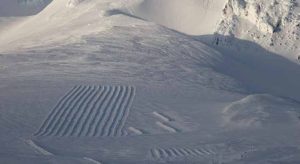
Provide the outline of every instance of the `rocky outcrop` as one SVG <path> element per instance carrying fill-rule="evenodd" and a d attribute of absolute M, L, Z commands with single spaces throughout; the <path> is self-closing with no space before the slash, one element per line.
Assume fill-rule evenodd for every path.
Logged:
<path fill-rule="evenodd" d="M 299 40 L 300 32 L 300 17 L 295 10 L 298 4 L 295 0 L 259 0 L 261 1 L 253 0 L 229 0 L 223 10 L 223 17 L 216 32 L 220 36 L 230 36 L 242 39 L 253 41 L 269 49 L 272 49 L 272 47 L 284 47 L 288 50 L 295 50 L 298 48 L 296 44 L 297 40 Z M 222 40 L 222 38 L 219 38 L 218 41 Z"/>

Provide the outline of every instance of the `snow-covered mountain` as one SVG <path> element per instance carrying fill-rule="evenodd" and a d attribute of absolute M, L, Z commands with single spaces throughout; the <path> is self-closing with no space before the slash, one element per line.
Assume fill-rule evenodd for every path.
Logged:
<path fill-rule="evenodd" d="M 218 40 L 218 44 L 229 46 L 233 44 L 230 38 L 236 38 L 243 39 L 255 42 L 261 45 L 267 49 L 275 52 L 279 52 L 283 55 L 293 60 L 298 57 L 299 47 L 300 24 L 298 1 L 294 0 L 216 0 L 212 1 L 206 0 L 189 0 L 185 1 L 175 0 L 144 0 L 129 8 L 128 13 L 141 18 L 149 20 L 190 35 L 204 35 L 217 34 L 214 39 Z M 225 37 L 220 37 L 220 35 Z"/>
<path fill-rule="evenodd" d="M 131 0 L 123 1 L 91 0 L 87 1 L 81 0 L 62 0 L 60 1 L 54 1 L 42 12 L 21 26 L 21 30 L 10 30 L 12 34 L 18 36 L 6 36 L 2 37 L 20 40 L 23 34 L 27 35 L 31 34 L 26 28 L 32 29 L 32 26 L 39 26 L 39 31 L 45 31 L 44 28 L 48 31 L 64 24 L 64 29 L 69 28 L 66 24 L 72 26 L 75 21 L 78 27 L 78 23 L 90 24 L 89 25 L 104 21 L 109 16 L 123 14 L 150 21 L 184 33 L 189 35 L 198 36 L 217 34 L 211 41 L 219 45 L 228 46 L 235 45 L 234 38 L 252 41 L 273 52 L 278 52 L 289 59 L 294 60 L 298 57 L 299 47 L 299 23 L 298 13 L 299 9 L 298 4 L 300 2 L 293 0 L 262 0 L 258 1 L 244 0 L 188 0 L 184 1 L 178 0 Z M 8 12 L 12 12 L 18 15 L 30 15 L 39 11 L 51 2 L 48 0 L 10 1 L 4 0 L 0 9 L 0 16 L 13 15 Z M 70 37 L 72 30 L 64 31 L 65 37 Z M 47 37 L 47 34 L 39 34 L 39 38 L 43 36 Z M 77 30 L 83 33 L 87 33 L 86 30 Z M 86 19 L 90 21 L 78 21 L 78 20 Z M 101 29 L 104 26 L 96 26 Z M 5 31 L 5 35 L 10 32 Z M 91 18 L 92 12 L 94 16 Z"/>
<path fill-rule="evenodd" d="M 300 68 L 298 60 L 298 1 L 284 0 L 57 0 L 50 1 L 40 0 L 16 1 L 0 0 L 0 163 L 54 163 L 105 164 L 182 163 L 233 164 L 300 163 L 300 96 L 299 92 Z"/>

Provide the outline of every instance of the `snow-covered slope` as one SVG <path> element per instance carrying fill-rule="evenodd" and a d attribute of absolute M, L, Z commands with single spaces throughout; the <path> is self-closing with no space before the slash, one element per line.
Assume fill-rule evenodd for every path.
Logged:
<path fill-rule="evenodd" d="M 127 7 L 128 12 L 133 15 L 141 18 L 161 24 L 170 28 L 189 34 L 194 35 L 213 34 L 215 31 L 218 24 L 221 19 L 222 13 L 222 9 L 224 8 L 226 0 L 184 0 L 186 1 L 178 0 L 140 0 L 136 4 Z"/>
<path fill-rule="evenodd" d="M 294 126 L 299 126 L 299 115 L 300 117 L 299 103 L 289 100 L 277 97 L 270 95 L 250 95 L 243 99 L 233 103 L 226 107 L 223 112 L 224 114 L 226 124 L 230 124 L 230 126 L 242 128 L 246 126 L 250 127 L 254 127 L 259 126 L 257 127 L 272 126 L 280 126 L 284 124 L 289 124 L 291 127 L 294 123 Z"/>
<path fill-rule="evenodd" d="M 77 37 L 91 33 L 100 31 L 108 27 L 111 20 L 107 20 L 107 17 L 122 15 L 130 15 L 155 22 L 180 31 L 185 33 L 197 35 L 204 34 L 213 34 L 222 15 L 221 12 L 225 2 L 224 0 L 217 0 L 212 1 L 206 0 L 201 1 L 197 0 L 189 0 L 185 1 L 177 0 L 166 0 L 162 1 L 158 0 L 149 0 L 139 1 L 135 0 L 123 1 L 95 0 L 90 1 L 78 0 L 63 0 L 59 1 L 53 1 L 47 8 L 37 15 L 21 24 L 16 28 L 15 27 L 9 32 L 5 32 L 3 37 L 0 38 L 0 46 L 2 42 L 3 47 L 9 48 L 12 42 L 14 43 L 14 47 L 23 44 L 30 44 L 35 38 L 39 39 L 45 37 L 51 36 L 59 30 L 60 34 L 56 34 L 56 40 L 62 40 L 66 41 L 66 39 Z M 32 27 L 40 27 L 36 30 L 31 32 Z M 46 40 L 50 40 L 53 41 L 54 38 L 50 38 Z M 121 21 L 121 24 L 126 23 L 125 21 Z M 30 36 L 29 41 L 25 38 Z M 208 22 L 204 24 L 201 22 Z"/>
<path fill-rule="evenodd" d="M 36 161 L 59 163 L 87 163 L 91 161 L 106 163 L 206 163 L 213 161 L 234 164 L 251 162 L 263 163 L 269 160 L 277 162 L 299 162 L 299 140 L 298 102 L 289 99 L 299 99 L 297 87 L 299 80 L 299 71 L 285 59 L 270 55 L 268 59 L 250 56 L 244 60 L 225 51 L 221 53 L 188 36 L 151 23 L 143 25 L 127 26 L 116 26 L 104 32 L 84 36 L 79 42 L 62 45 L 53 44 L 31 48 L 17 54 L 5 54 L 0 57 L 1 72 L 0 97 L 1 101 L 0 136 L 1 150 L 0 161 L 4 163 L 32 163 Z M 262 92 L 290 97 L 285 99 L 265 95 L 249 96 L 248 94 Z M 124 123 L 121 134 L 111 135 L 117 129 L 114 124 L 118 122 L 113 120 L 118 120 Z M 126 101 L 131 98 L 133 102 L 127 114 L 123 114 Z M 89 134 L 90 129 L 96 129 L 94 134 Z M 275 76 L 272 71 L 282 70 Z M 257 120 L 252 124 L 246 124 L 250 120 Z M 256 59 L 261 61 L 253 67 Z M 127 86 L 134 88 L 128 91 Z M 272 126 L 275 121 L 278 126 Z M 293 79 L 291 82 L 284 79 Z M 251 126 L 259 124 L 263 126 Z"/>
<path fill-rule="evenodd" d="M 287 9 L 295 15 L 282 3 L 291 4 L 288 0 L 281 2 L 277 10 L 266 10 L 254 21 L 241 14 L 254 4 L 269 5 L 269 1 L 254 1 L 188 0 L 54 0 L 47 7 L 37 14 L 8 25 L 0 34 L 0 163 L 18 164 L 37 163 L 122 164 L 167 163 L 176 164 L 180 163 L 189 164 L 199 163 L 212 164 L 233 164 L 300 163 L 300 130 L 299 93 L 300 73 L 298 64 L 266 49 L 264 44 L 238 39 L 247 38 L 248 34 L 239 35 L 247 27 L 253 27 L 257 33 L 275 37 L 275 33 L 280 38 L 284 26 L 280 26 L 280 32 L 269 32 L 269 25 L 280 20 L 284 23 Z M 265 16 L 272 16 L 271 22 L 264 24 Z M 239 6 L 239 12 L 235 11 L 235 6 Z M 275 19 L 278 14 L 283 19 Z M 233 23 L 235 27 L 225 25 Z M 274 47 L 281 48 L 275 42 Z M 244 2 L 247 7 L 243 8 Z"/>
<path fill-rule="evenodd" d="M 112 20 L 109 18 L 125 15 L 150 21 L 190 35 L 209 35 L 216 34 L 215 39 L 206 42 L 217 41 L 218 46 L 235 47 L 234 38 L 252 41 L 271 51 L 295 61 L 298 56 L 299 48 L 299 25 L 298 12 L 300 9 L 298 6 L 299 1 L 279 0 L 274 0 L 270 1 L 264 0 L 259 1 L 241 0 L 189 0 L 185 1 L 177 0 L 135 0 L 121 1 L 99 0 L 62 0 L 60 1 L 53 1 L 47 8 L 37 15 L 19 24 L 19 26 L 10 27 L 10 30 L 0 34 L 0 45 L 2 45 L 2 51 L 7 50 L 13 45 L 13 49 L 39 44 L 42 38 L 44 45 L 58 41 L 63 42 L 72 42 L 84 35 L 109 29 Z M 44 1 L 28 1 L 34 4 L 48 4 Z M 12 7 L 5 7 L 11 11 L 16 10 Z M 37 26 L 40 27 L 34 31 L 29 30 Z M 122 19 L 119 24 L 127 24 Z M 50 36 L 56 36 L 52 38 L 43 39 Z M 11 4 L 6 2 L 1 2 L 3 3 Z M 30 39 L 26 40 L 27 36 Z M 22 7 L 25 9 L 29 7 Z"/>
<path fill-rule="evenodd" d="M 15 25 L 10 27 L 10 29 L 4 32 L 0 33 L 0 39 L 1 51 L 13 51 L 24 48 L 40 45 L 46 45 L 59 42 L 61 44 L 79 41 L 82 36 L 103 31 L 111 27 L 111 21 L 115 25 L 130 24 L 132 18 L 127 18 L 121 20 L 117 18 L 124 13 L 120 13 L 110 12 L 116 9 L 122 9 L 125 5 L 125 1 L 95 0 L 88 1 L 70 0 L 56 0 L 51 3 L 42 11 L 36 15 L 25 20 Z M 132 4 L 135 2 L 126 2 L 126 4 Z"/>

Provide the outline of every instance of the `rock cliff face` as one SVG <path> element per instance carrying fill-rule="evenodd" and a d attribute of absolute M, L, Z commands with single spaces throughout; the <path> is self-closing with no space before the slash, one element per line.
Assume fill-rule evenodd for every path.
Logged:
<path fill-rule="evenodd" d="M 297 49 L 297 43 L 299 39 L 300 31 L 299 33 L 300 21 L 300 17 L 297 11 L 298 3 L 294 0 L 259 0 L 261 1 L 253 0 L 229 0 L 223 10 L 223 18 L 220 23 L 218 29 L 216 33 L 220 35 L 231 36 L 242 39 L 253 41 L 269 49 L 274 49 L 276 47 L 284 47 L 285 50 L 292 51 Z M 219 38 L 219 43 L 223 40 L 225 39 Z"/>

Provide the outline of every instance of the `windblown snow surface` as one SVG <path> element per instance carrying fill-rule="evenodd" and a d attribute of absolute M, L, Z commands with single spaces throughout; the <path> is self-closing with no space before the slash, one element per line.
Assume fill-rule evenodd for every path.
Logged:
<path fill-rule="evenodd" d="M 0 157 L 0 163 L 11 164 L 53 163 L 92 164 L 141 164 L 146 163 L 201 164 L 300 164 L 300 73 L 298 57 L 299 53 L 299 1 L 291 0 L 94 0 L 13 1 L 2 0 L 0 4 Z"/>

